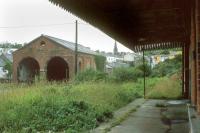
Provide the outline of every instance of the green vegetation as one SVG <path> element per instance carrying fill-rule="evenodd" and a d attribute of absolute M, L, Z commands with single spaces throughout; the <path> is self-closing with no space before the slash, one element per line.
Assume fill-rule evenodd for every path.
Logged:
<path fill-rule="evenodd" d="M 112 79 L 113 77 L 114 81 L 118 82 L 131 81 L 136 81 L 140 78 L 143 78 L 144 76 L 144 71 L 145 69 L 145 74 L 146 76 L 150 76 L 151 72 L 151 68 L 150 67 L 146 62 L 144 66 L 142 63 L 139 63 L 133 67 L 126 68 L 122 67 L 120 68 L 115 68 L 112 74 Z"/>
<path fill-rule="evenodd" d="M 113 111 L 114 111 L 127 104 L 135 99 L 143 96 L 143 79 L 139 79 L 134 82 L 121 82 L 98 80 L 100 81 L 89 81 L 69 83 L 51 83 L 41 82 L 34 84 L 30 86 L 25 84 L 0 84 L 1 91 L 0 96 L 0 132 L 6 131 L 7 132 L 25 132 L 48 131 L 59 132 L 63 131 L 70 132 L 81 132 L 92 129 L 96 127 L 101 123 L 106 121 L 113 117 Z M 148 98 L 174 98 L 180 95 L 180 89 L 179 87 L 172 78 L 163 77 L 165 78 L 152 78 L 150 83 L 148 82 L 147 94 Z M 169 90 L 169 85 L 162 86 L 163 82 L 167 84 L 172 84 L 173 88 Z M 174 81 L 174 84 L 170 83 Z"/>
<path fill-rule="evenodd" d="M 137 80 L 137 76 L 136 78 L 135 73 L 136 75 L 135 70 L 134 68 L 125 68 L 121 67 L 123 68 L 118 68 L 114 69 L 113 75 L 111 76 L 113 76 L 113 80 L 117 81 L 117 82 L 132 81 L 136 81 Z"/>
<path fill-rule="evenodd" d="M 24 45 L 26 44 L 11 43 L 7 42 L 4 43 L 0 43 L 0 48 L 15 48 L 19 49 L 20 48 Z"/>
<path fill-rule="evenodd" d="M 95 81 L 106 80 L 107 76 L 107 74 L 103 72 L 98 71 L 91 69 L 86 69 L 85 71 L 78 73 L 76 77 L 75 76 L 75 81 L 78 82 L 93 81 Z"/>
<path fill-rule="evenodd" d="M 103 72 L 105 68 L 106 61 L 106 57 L 99 55 L 95 55 L 95 62 L 97 70 Z"/>
<path fill-rule="evenodd" d="M 71 132 L 78 132 L 88 130 L 94 128 L 103 122 L 112 117 L 112 112 L 117 109 L 125 105 L 136 98 L 142 95 L 141 91 L 134 87 L 134 83 L 124 83 L 120 84 L 114 83 L 107 83 L 102 81 L 98 82 L 94 82 L 90 81 L 79 84 L 70 84 L 66 85 L 65 83 L 60 84 L 54 83 L 47 83 L 43 82 L 35 84 L 30 86 L 21 84 L 20 85 L 12 84 L 0 84 L 1 91 L 0 102 L 0 132 L 6 131 L 7 132 L 22 132 L 51 131 L 58 132 L 62 131 Z"/>
<path fill-rule="evenodd" d="M 182 61 L 182 55 L 179 55 L 177 56 L 173 59 L 168 59 L 165 61 L 160 63 L 153 68 L 152 72 L 152 76 L 155 77 L 161 77 L 169 75 L 174 75 L 172 74 L 179 73 L 181 71 Z"/>
<path fill-rule="evenodd" d="M 61 132 L 74 133 L 87 131 L 96 127 L 103 122 L 107 121 L 113 117 L 113 112 L 137 98 L 143 97 L 143 76 L 144 67 L 140 62 L 133 67 L 127 68 L 116 68 L 110 76 L 100 70 L 96 71 L 91 69 L 88 69 L 78 74 L 73 81 L 66 83 L 58 83 L 54 82 L 52 83 L 44 81 L 36 81 L 36 83 L 31 85 L 21 84 L 0 84 L 0 132 L 46 132 L 50 131 L 55 132 Z M 181 82 L 180 77 L 182 76 L 178 73 L 180 70 L 180 58 L 178 57 L 172 60 L 169 60 L 157 66 L 158 71 L 169 69 L 173 69 L 172 71 L 168 71 L 164 74 L 156 73 L 156 69 L 152 70 L 146 63 L 145 67 L 147 79 L 146 84 L 146 97 L 160 99 L 162 98 L 169 99 L 181 98 Z M 124 118 L 118 119 L 114 125 L 118 124 L 129 115 L 127 114 Z M 172 64 L 171 68 L 168 64 Z M 162 106 L 161 104 L 156 106 Z"/>
<path fill-rule="evenodd" d="M 183 49 L 179 48 L 175 48 L 173 49 L 157 50 L 147 51 L 145 51 L 145 55 L 149 56 L 150 55 L 166 55 L 170 54 L 170 51 L 180 51 Z"/>
<path fill-rule="evenodd" d="M 181 75 L 175 74 L 169 77 L 158 78 L 157 81 L 159 81 L 155 83 L 155 78 L 150 79 L 146 82 L 151 82 L 146 84 L 152 84 L 152 86 L 147 88 L 147 98 L 160 99 L 174 99 L 181 98 L 182 90 L 182 86 L 180 76 Z"/>
<path fill-rule="evenodd" d="M 8 72 L 6 76 L 7 76 L 7 78 L 11 79 L 12 73 L 12 63 L 10 62 L 6 62 L 5 66 L 3 67 L 3 71 L 7 71 Z"/>

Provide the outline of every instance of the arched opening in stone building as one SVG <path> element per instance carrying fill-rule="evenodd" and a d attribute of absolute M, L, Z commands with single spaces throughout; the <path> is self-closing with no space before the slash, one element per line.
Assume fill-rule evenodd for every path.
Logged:
<path fill-rule="evenodd" d="M 61 81 L 68 80 L 69 78 L 69 68 L 67 63 L 63 58 L 59 57 L 54 57 L 48 62 L 47 67 L 47 79 L 50 81 Z"/>
<path fill-rule="evenodd" d="M 18 69 L 17 71 L 18 75 L 18 81 L 21 82 L 33 82 L 37 76 L 39 76 L 40 67 L 38 62 L 33 58 L 31 57 L 26 57 L 28 58 L 24 58 L 19 64 L 17 69 Z"/>

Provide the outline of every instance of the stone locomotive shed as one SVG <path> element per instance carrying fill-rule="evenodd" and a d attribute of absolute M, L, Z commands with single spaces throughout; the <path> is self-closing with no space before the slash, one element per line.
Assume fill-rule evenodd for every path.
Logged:
<path fill-rule="evenodd" d="M 50 81 L 55 80 L 57 81 L 62 80 L 67 80 L 71 79 L 74 75 L 75 71 L 75 44 L 64 40 L 49 36 L 45 35 L 41 35 L 41 36 L 35 39 L 28 44 L 13 53 L 13 81 L 16 82 L 32 82 L 37 76 L 44 77 L 48 80 Z M 96 53 L 88 48 L 81 45 L 78 45 L 78 71 L 81 71 L 87 68 L 91 68 L 96 69 L 96 66 L 94 56 Z"/>

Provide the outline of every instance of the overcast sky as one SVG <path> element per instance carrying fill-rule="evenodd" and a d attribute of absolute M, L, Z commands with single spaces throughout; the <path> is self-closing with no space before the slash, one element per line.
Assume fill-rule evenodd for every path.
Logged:
<path fill-rule="evenodd" d="M 75 21 L 77 18 L 70 13 L 54 5 L 47 0 L 0 0 L 0 42 L 6 42 L 6 41 L 14 43 L 14 42 L 21 43 L 27 43 L 34 39 L 42 34 L 44 34 L 60 38 L 66 40 L 74 42 L 75 38 Z M 96 28 L 90 25 L 79 19 L 78 18 L 79 24 L 79 36 L 78 41 L 79 43 L 89 47 L 94 50 L 109 51 L 113 51 L 114 44 L 114 40 Z M 118 42 L 118 47 L 119 51 L 131 51 L 119 43 Z"/>

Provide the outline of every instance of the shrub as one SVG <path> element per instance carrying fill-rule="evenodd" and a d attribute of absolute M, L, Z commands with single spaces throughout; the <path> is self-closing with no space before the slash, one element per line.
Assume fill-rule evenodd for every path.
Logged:
<path fill-rule="evenodd" d="M 11 90 L 0 94 L 0 132 L 39 132 L 37 131 L 46 132 L 64 132 L 64 131 L 72 133 L 73 132 L 82 132 L 87 131 L 96 127 L 102 122 L 107 121 L 108 119 L 113 117 L 113 111 L 125 105 L 136 98 L 136 96 L 141 95 L 142 92 L 138 93 L 141 88 L 134 86 L 135 83 L 132 82 L 122 83 L 119 84 L 114 82 L 108 83 L 103 81 L 99 82 L 91 82 L 84 82 L 80 84 L 75 84 L 67 85 L 64 83 L 51 83 L 41 82 L 37 84 L 30 85 L 14 84 L 0 84 L 0 90 L 7 88 Z"/>
<path fill-rule="evenodd" d="M 106 60 L 106 57 L 99 55 L 95 55 L 95 57 L 96 69 L 99 71 L 104 72 Z"/>
<path fill-rule="evenodd" d="M 4 67 L 3 66 L 3 71 L 5 71 L 6 72 L 7 70 L 7 75 L 6 73 L 7 78 L 11 79 L 12 73 L 12 63 L 8 61 L 7 61 Z"/>
<path fill-rule="evenodd" d="M 139 65 L 135 67 L 124 68 L 124 67 L 114 69 L 112 76 L 113 79 L 118 82 L 129 81 L 137 81 L 137 79 L 143 77 L 144 75 L 144 67 L 143 65 Z M 149 76 L 151 72 L 151 69 L 147 64 L 145 70 L 146 72 L 146 76 Z"/>
<path fill-rule="evenodd" d="M 79 101 L 71 101 L 66 103 L 58 104 L 54 104 L 50 99 L 49 101 L 39 100 L 39 101 L 32 103 L 27 103 L 23 105 L 12 105 L 15 106 L 3 115 L 5 115 L 2 119 L 4 120 L 2 124 L 0 124 L 0 131 L 2 132 L 7 130 L 9 132 L 19 131 L 23 131 L 24 130 L 28 132 L 47 131 L 51 131 L 55 132 L 71 130 L 72 129 L 76 131 L 86 131 L 84 130 L 95 128 L 97 125 L 96 117 L 97 115 L 95 109 L 90 105 L 82 101 L 78 102 Z M 4 117 L 7 116 L 7 118 Z"/>
<path fill-rule="evenodd" d="M 127 68 L 121 67 L 122 68 L 118 68 L 114 69 L 113 74 L 113 79 L 118 82 L 129 81 L 136 81 L 137 79 L 137 78 L 134 74 L 134 68 L 130 67 L 131 68 Z"/>
<path fill-rule="evenodd" d="M 143 64 L 139 64 L 135 67 L 136 71 L 139 71 L 140 73 L 140 75 L 138 76 L 143 77 L 144 75 L 144 70 L 145 72 L 145 76 L 150 76 L 151 74 L 151 69 L 150 64 L 149 66 L 146 62 L 143 66 Z"/>
<path fill-rule="evenodd" d="M 92 81 L 105 80 L 107 76 L 107 74 L 103 72 L 97 71 L 92 69 L 88 69 L 84 71 L 77 74 L 75 78 L 75 81 L 81 82 L 86 81 Z"/>
<path fill-rule="evenodd" d="M 155 76 L 159 77 L 170 76 L 180 71 L 181 71 L 182 61 L 182 55 L 178 55 L 173 59 L 168 59 L 163 62 L 160 63 L 155 66 L 152 71 L 152 76 L 155 77 Z"/>
<path fill-rule="evenodd" d="M 134 73 L 132 74 L 136 75 L 134 76 L 138 78 L 143 77 L 144 73 L 143 71 L 137 68 L 134 68 L 133 71 Z"/>

